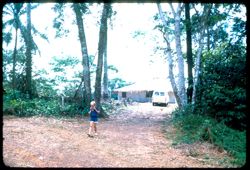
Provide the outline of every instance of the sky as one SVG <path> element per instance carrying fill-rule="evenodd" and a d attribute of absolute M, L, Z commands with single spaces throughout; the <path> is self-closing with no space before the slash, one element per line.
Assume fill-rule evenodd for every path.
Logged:
<path fill-rule="evenodd" d="M 118 68 L 118 73 L 111 72 L 110 78 L 119 77 L 129 82 L 144 81 L 151 79 L 154 77 L 167 77 L 167 64 L 164 58 L 154 53 L 155 43 L 154 39 L 160 35 L 157 30 L 153 30 L 154 26 L 153 17 L 157 12 L 157 6 L 153 4 L 118 3 L 120 4 L 113 4 L 113 8 L 117 13 L 112 22 L 113 26 L 108 29 L 108 64 L 113 65 Z M 43 4 L 32 12 L 32 22 L 37 28 L 41 32 L 48 34 L 50 43 L 47 42 L 38 38 L 36 40 L 41 51 L 41 56 L 35 56 L 34 61 L 39 69 L 42 67 L 46 68 L 52 56 L 75 56 L 81 61 L 80 43 L 78 40 L 78 33 L 77 26 L 72 24 L 72 21 L 75 17 L 71 10 L 66 11 L 66 17 L 67 19 L 65 25 L 70 31 L 69 36 L 59 39 L 54 39 L 55 31 L 52 27 L 53 23 L 52 21 L 55 16 L 54 12 L 50 10 L 53 4 Z M 93 13 L 84 17 L 85 25 L 84 24 L 86 34 L 88 53 L 90 55 L 96 55 L 97 60 L 97 55 L 99 27 L 96 23 L 99 19 L 100 14 L 96 14 L 95 10 L 101 8 L 95 5 L 91 7 L 92 12 Z M 135 31 L 139 31 L 145 34 L 133 38 Z M 80 65 L 78 69 L 83 69 Z"/>
<path fill-rule="evenodd" d="M 108 37 L 108 64 L 113 65 L 118 69 L 119 73 L 110 72 L 109 77 L 110 79 L 118 77 L 128 82 L 144 82 L 149 81 L 155 78 L 159 78 L 163 79 L 168 77 L 168 64 L 166 58 L 160 53 L 155 53 L 154 47 L 159 46 L 164 46 L 162 34 L 157 30 L 153 30 L 156 24 L 152 17 L 158 12 L 156 3 L 115 3 L 113 6 L 113 10 L 117 12 L 112 21 L 112 28 L 109 24 Z M 36 37 L 34 39 L 38 46 L 41 52 L 41 56 L 37 55 L 33 56 L 34 70 L 40 69 L 44 69 L 48 70 L 52 57 L 65 57 L 70 56 L 78 58 L 80 62 L 78 66 L 73 69 L 67 70 L 67 77 L 72 78 L 74 73 L 78 70 L 82 70 L 82 64 L 81 66 L 82 57 L 80 48 L 80 44 L 78 36 L 78 30 L 76 24 L 72 23 L 75 18 L 75 16 L 72 10 L 68 8 L 65 12 L 65 28 L 69 29 L 69 33 L 67 36 L 60 38 L 55 38 L 55 30 L 53 27 L 53 20 L 56 16 L 51 7 L 55 4 L 51 3 L 43 3 L 36 9 L 32 10 L 31 17 L 32 23 L 40 33 L 48 34 L 49 42 Z M 91 14 L 84 16 L 84 24 L 87 43 L 88 53 L 90 55 L 96 55 L 94 63 L 97 63 L 97 54 L 99 30 L 99 25 L 96 23 L 99 22 L 102 8 L 100 5 L 95 4 L 90 7 Z M 166 3 L 162 5 L 164 11 L 166 11 L 168 6 Z M 25 25 L 26 20 L 25 15 L 21 19 Z M 140 35 L 135 37 L 135 32 L 139 32 L 143 33 Z M 185 43 L 182 43 L 182 49 L 185 53 Z M 187 77 L 187 67 L 185 63 L 185 77 Z M 14 43 L 8 47 L 13 49 Z M 48 76 L 53 75 L 50 71 Z M 94 77 L 92 80 L 92 84 L 94 84 Z M 175 69 L 174 73 L 178 73 Z M 174 47 L 174 40 L 172 44 Z"/>

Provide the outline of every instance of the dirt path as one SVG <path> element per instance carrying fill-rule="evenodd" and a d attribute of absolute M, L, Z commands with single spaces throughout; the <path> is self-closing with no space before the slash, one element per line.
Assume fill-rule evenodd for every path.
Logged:
<path fill-rule="evenodd" d="M 223 161 L 226 155 L 226 152 L 220 152 L 208 144 L 201 144 L 191 149 L 197 154 L 192 156 L 190 148 L 184 145 L 176 147 L 173 147 L 170 140 L 165 138 L 162 129 L 162 122 L 164 118 L 169 116 L 174 106 L 162 107 L 154 107 L 147 103 L 143 104 L 130 106 L 123 110 L 119 111 L 119 114 L 112 115 L 108 120 L 100 119 L 98 126 L 99 133 L 98 137 L 90 138 L 86 135 L 89 123 L 87 118 L 61 120 L 50 118 L 44 118 L 38 117 L 26 118 L 4 117 L 3 134 L 3 158 L 5 165 L 13 167 L 168 167 L 222 167 Z"/>

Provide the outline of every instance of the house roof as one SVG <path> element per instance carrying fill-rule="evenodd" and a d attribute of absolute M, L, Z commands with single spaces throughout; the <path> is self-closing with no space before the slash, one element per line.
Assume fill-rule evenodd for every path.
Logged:
<path fill-rule="evenodd" d="M 153 80 L 141 82 L 138 82 L 131 85 L 130 85 L 120 88 L 112 90 L 115 92 L 131 92 L 148 91 L 160 90 L 165 91 L 173 91 L 172 88 L 171 84 L 170 84 L 169 80 L 165 79 L 167 80 Z"/>

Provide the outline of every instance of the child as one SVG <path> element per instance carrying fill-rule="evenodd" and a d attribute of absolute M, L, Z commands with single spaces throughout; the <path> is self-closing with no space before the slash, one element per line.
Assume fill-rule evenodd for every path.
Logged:
<path fill-rule="evenodd" d="M 91 131 L 93 132 L 94 129 L 95 135 L 97 135 L 97 129 L 96 125 L 98 122 L 98 113 L 101 112 L 96 109 L 96 105 L 95 101 L 93 101 L 89 104 L 91 105 L 89 113 L 90 115 L 90 125 L 89 129 L 88 136 L 91 137 Z"/>

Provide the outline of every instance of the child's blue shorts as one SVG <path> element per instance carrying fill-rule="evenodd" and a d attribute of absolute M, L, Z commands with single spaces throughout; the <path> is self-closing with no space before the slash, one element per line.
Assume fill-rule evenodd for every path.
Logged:
<path fill-rule="evenodd" d="M 96 123 L 98 122 L 98 118 L 96 117 L 90 117 L 90 121 L 92 121 Z"/>

